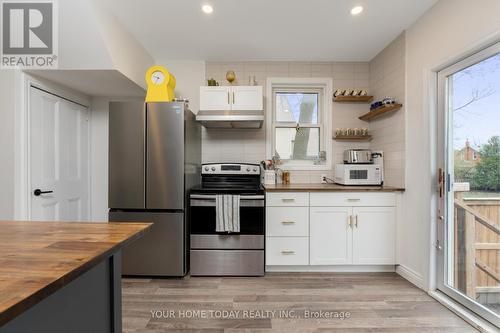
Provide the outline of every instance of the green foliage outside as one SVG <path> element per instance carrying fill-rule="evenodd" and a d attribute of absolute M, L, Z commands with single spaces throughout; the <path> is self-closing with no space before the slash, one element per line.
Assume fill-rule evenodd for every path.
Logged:
<path fill-rule="evenodd" d="M 482 145 L 479 151 L 480 158 L 480 162 L 475 165 L 472 163 L 467 161 L 463 161 L 457 156 L 461 153 L 459 151 L 455 152 L 455 182 L 469 182 L 471 190 L 492 191 L 496 192 L 500 191 L 500 136 L 493 136 L 488 141 L 488 143 Z"/>

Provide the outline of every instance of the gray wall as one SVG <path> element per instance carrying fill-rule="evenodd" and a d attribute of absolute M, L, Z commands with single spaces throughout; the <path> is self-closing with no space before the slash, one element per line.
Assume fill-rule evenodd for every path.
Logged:
<path fill-rule="evenodd" d="M 14 217 L 14 147 L 15 105 L 15 70 L 0 70 L 0 220 L 11 219 Z"/>

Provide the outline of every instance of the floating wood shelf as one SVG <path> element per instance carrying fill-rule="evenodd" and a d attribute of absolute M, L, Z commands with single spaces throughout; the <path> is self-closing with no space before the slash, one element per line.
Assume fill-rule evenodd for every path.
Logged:
<path fill-rule="evenodd" d="M 402 104 L 392 104 L 394 105 L 380 107 L 373 110 L 359 117 L 360 120 L 366 121 L 370 121 L 387 113 L 399 110 L 402 106 Z"/>
<path fill-rule="evenodd" d="M 333 138 L 333 139 L 339 141 L 370 141 L 372 140 L 372 136 L 370 135 L 338 135 Z"/>
<path fill-rule="evenodd" d="M 350 102 L 367 103 L 372 101 L 373 100 L 373 96 L 337 96 L 333 98 L 334 103 L 335 102 L 343 102 L 347 103 Z"/>

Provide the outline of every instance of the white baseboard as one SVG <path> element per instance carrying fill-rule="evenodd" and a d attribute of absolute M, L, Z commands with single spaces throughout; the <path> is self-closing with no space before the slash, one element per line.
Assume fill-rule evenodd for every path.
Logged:
<path fill-rule="evenodd" d="M 421 289 L 424 289 L 424 283 L 422 276 L 416 272 L 409 268 L 403 265 L 397 265 L 396 268 L 396 273 L 416 286 Z"/>
<path fill-rule="evenodd" d="M 280 265 L 267 265 L 266 268 L 266 272 L 395 272 L 395 265 L 351 265 L 311 266 Z"/>

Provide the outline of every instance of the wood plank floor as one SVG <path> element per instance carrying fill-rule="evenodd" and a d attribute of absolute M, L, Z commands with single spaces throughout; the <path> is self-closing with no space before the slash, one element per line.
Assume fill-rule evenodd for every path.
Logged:
<path fill-rule="evenodd" d="M 368 332 L 385 332 L 424 333 L 434 332 L 461 333 L 477 331 L 425 293 L 394 273 L 272 273 L 260 278 L 219 278 L 187 277 L 183 279 L 123 279 L 123 333 L 168 332 L 227 332 L 263 333 L 270 332 L 343 332 L 347 333 Z M 322 318 L 305 318 L 307 317 L 322 315 Z M 331 318 L 325 318 L 327 312 Z"/>

